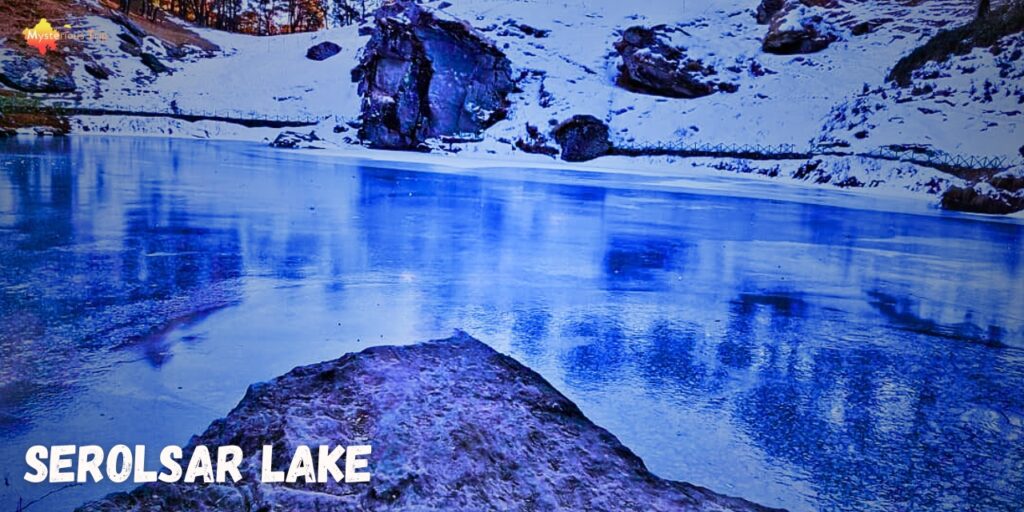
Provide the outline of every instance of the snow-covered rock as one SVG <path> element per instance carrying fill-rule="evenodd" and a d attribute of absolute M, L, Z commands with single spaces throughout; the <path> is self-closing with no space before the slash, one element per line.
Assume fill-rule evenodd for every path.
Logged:
<path fill-rule="evenodd" d="M 43 58 L 33 55 L 29 55 L 7 48 L 0 48 L 0 83 L 15 90 L 32 93 L 68 93 L 76 90 L 75 80 L 68 70 L 59 70 L 48 64 Z"/>
<path fill-rule="evenodd" d="M 814 53 L 825 49 L 839 38 L 838 32 L 825 18 L 820 8 L 795 2 L 785 7 L 782 12 L 771 19 L 769 31 L 765 36 L 762 46 L 765 52 L 783 55 Z"/>
<path fill-rule="evenodd" d="M 322 139 L 318 137 L 314 131 L 304 134 L 289 130 L 281 132 L 270 145 L 274 147 L 292 149 L 302 148 L 311 149 L 321 149 L 324 147 Z"/>
<path fill-rule="evenodd" d="M 992 177 L 969 186 L 952 186 L 943 194 L 941 205 L 944 209 L 979 213 L 996 214 L 1005 214 L 1017 212 L 1024 210 L 1024 166 L 1017 166 Z"/>
<path fill-rule="evenodd" d="M 507 97 L 514 87 L 510 63 L 501 50 L 464 22 L 446 17 L 410 1 L 402 0 L 383 5 L 375 14 L 375 30 L 352 77 L 359 81 L 359 90 L 362 97 L 362 138 L 375 147 L 404 149 L 417 147 L 430 138 L 479 132 L 505 117 L 509 105 Z"/>
<path fill-rule="evenodd" d="M 639 26 L 629 28 L 623 31 L 621 40 L 614 45 L 621 58 L 619 84 L 628 89 L 638 92 L 676 98 L 695 98 L 708 95 L 718 90 L 734 91 L 736 86 L 711 79 L 717 72 L 699 60 L 688 58 L 683 50 L 666 43 L 663 35 L 669 28 L 663 25 L 651 28 Z"/>
<path fill-rule="evenodd" d="M 758 24 L 768 25 L 774 17 L 786 6 L 788 0 L 761 0 L 755 12 L 755 18 Z"/>

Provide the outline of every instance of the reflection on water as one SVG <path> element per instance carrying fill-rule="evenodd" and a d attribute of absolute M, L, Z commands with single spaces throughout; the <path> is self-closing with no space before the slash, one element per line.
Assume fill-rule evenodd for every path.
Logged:
<path fill-rule="evenodd" d="M 772 505 L 798 509 L 922 510 L 935 508 L 1013 510 L 1024 500 L 1024 327 L 1021 225 L 948 217 L 890 214 L 775 201 L 693 195 L 653 190 L 639 178 L 587 177 L 588 186 L 538 181 L 507 171 L 464 175 L 350 166 L 243 144 L 115 138 L 5 140 L 0 147 L 0 455 L 7 484 L 0 489 L 0 511 L 55 490 L 21 483 L 23 451 L 32 444 L 179 444 L 231 409 L 251 382 L 268 379 L 292 368 L 379 343 L 404 343 L 446 335 L 458 326 L 536 369 L 645 459 L 652 471 Z M 40 502 L 58 511 L 117 489 L 106 483 L 62 490 Z"/>

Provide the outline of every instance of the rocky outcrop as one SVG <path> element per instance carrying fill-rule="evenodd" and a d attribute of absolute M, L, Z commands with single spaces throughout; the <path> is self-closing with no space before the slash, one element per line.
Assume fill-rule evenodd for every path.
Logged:
<path fill-rule="evenodd" d="M 976 213 L 993 214 L 1007 214 L 1024 211 L 1024 168 L 1017 167 L 997 174 L 988 180 L 964 187 L 956 186 L 950 187 L 942 196 L 941 205 L 943 209 Z"/>
<path fill-rule="evenodd" d="M 781 11 L 786 5 L 786 0 L 762 0 L 759 4 L 756 10 L 755 17 L 758 24 L 769 24 L 774 16 Z"/>
<path fill-rule="evenodd" d="M 636 26 L 625 30 L 615 47 L 621 58 L 618 81 L 621 86 L 631 91 L 675 98 L 695 98 L 708 95 L 718 90 L 736 90 L 728 84 L 722 84 L 709 78 L 717 74 L 714 68 L 703 64 L 700 60 L 687 58 L 683 50 L 668 43 L 665 38 L 667 27 L 659 26 L 651 28 Z"/>
<path fill-rule="evenodd" d="M 270 382 L 252 386 L 228 417 L 216 421 L 189 445 L 238 445 L 247 456 L 241 467 L 243 480 L 235 484 L 147 484 L 129 493 L 118 493 L 80 508 L 78 512 L 174 510 L 204 511 L 351 510 L 421 510 L 476 511 L 487 510 L 692 511 L 766 510 L 745 500 L 727 497 L 689 484 L 661 479 L 648 471 L 643 462 L 611 434 L 588 420 L 579 408 L 536 373 L 461 332 L 452 338 L 403 347 L 378 346 L 331 361 L 298 368 Z M 337 445 L 368 443 L 374 448 L 369 458 L 370 483 L 354 484 L 265 484 L 259 482 L 260 446 L 273 444 L 276 454 L 290 453 L 299 445 Z M 186 461 L 193 449 L 186 448 Z"/>
<path fill-rule="evenodd" d="M 108 17 L 112 21 L 125 29 L 129 33 L 141 40 L 146 38 L 149 34 L 132 21 L 124 14 L 120 12 L 110 11 Z"/>
<path fill-rule="evenodd" d="M 573 162 L 587 161 L 608 154 L 612 148 L 609 138 L 609 127 L 603 122 L 591 115 L 576 115 L 556 126 L 552 134 L 561 147 L 561 156 L 562 160 Z"/>
<path fill-rule="evenodd" d="M 0 50 L 0 84 L 19 91 L 31 93 L 66 93 L 75 91 L 76 85 L 70 70 L 56 70 L 41 57 L 33 55 L 27 55 L 5 48 Z"/>
<path fill-rule="evenodd" d="M 172 71 L 168 67 L 161 62 L 158 57 L 150 53 L 144 52 L 140 54 L 141 62 L 155 74 L 165 73 L 169 73 Z"/>
<path fill-rule="evenodd" d="M 270 145 L 277 148 L 292 149 L 304 148 L 305 149 L 323 149 L 322 140 L 313 130 L 307 134 L 299 133 L 291 130 L 281 132 Z"/>
<path fill-rule="evenodd" d="M 90 75 L 99 80 L 107 80 L 110 76 L 110 70 L 103 66 L 94 62 L 89 62 L 84 65 L 85 71 Z"/>
<path fill-rule="evenodd" d="M 505 117 L 509 105 L 507 97 L 514 88 L 510 62 L 499 49 L 468 24 L 433 11 L 407 0 L 384 4 L 376 13 L 373 35 L 362 53 L 360 63 L 353 73 L 353 79 L 359 82 L 359 92 L 362 97 L 362 128 L 359 135 L 374 148 L 415 149 L 427 139 L 469 133 L 478 133 Z"/>
<path fill-rule="evenodd" d="M 816 5 L 823 2 L 813 2 L 809 0 L 805 2 L 789 2 L 772 16 L 769 23 L 769 29 L 763 40 L 762 49 L 768 53 L 787 55 L 813 53 L 823 50 L 838 39 L 838 34 L 834 29 L 824 18 L 820 8 Z"/>
<path fill-rule="evenodd" d="M 876 31 L 880 27 L 894 21 L 892 18 L 882 17 L 880 18 L 876 18 L 859 22 L 850 27 L 850 34 L 856 36 L 862 36 Z"/>
<path fill-rule="evenodd" d="M 315 61 L 323 61 L 338 54 L 341 50 L 340 46 L 330 41 L 324 41 L 309 48 L 306 53 L 306 58 Z"/>
<path fill-rule="evenodd" d="M 553 157 L 559 155 L 559 150 L 549 144 L 548 137 L 535 126 L 527 123 L 526 128 L 526 136 L 518 139 L 515 143 L 515 147 L 524 152 L 534 154 L 541 154 Z"/>
<path fill-rule="evenodd" d="M 755 12 L 755 18 L 759 24 L 769 24 L 774 18 L 791 10 L 799 5 L 810 7 L 818 7 L 833 8 L 839 5 L 837 0 L 761 0 Z"/>

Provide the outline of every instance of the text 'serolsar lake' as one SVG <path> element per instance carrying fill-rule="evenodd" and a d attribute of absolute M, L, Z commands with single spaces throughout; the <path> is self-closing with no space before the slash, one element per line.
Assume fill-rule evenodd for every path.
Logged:
<path fill-rule="evenodd" d="M 62 488 L 24 483 L 24 453 L 32 444 L 182 444 L 233 407 L 251 383 L 376 344 L 399 344 L 446 336 L 459 327 L 535 369 L 644 459 L 653 472 L 773 506 L 802 510 L 1017 509 L 1024 500 L 1024 227 L 1012 221 L 991 222 L 959 216 L 896 214 L 781 201 L 683 193 L 630 184 L 639 179 L 557 171 L 438 173 L 360 166 L 245 144 L 122 138 L 14 139 L 0 143 L 0 402 L 1 511 L 42 497 L 34 509 L 69 509 L 120 488 L 107 484 Z"/>

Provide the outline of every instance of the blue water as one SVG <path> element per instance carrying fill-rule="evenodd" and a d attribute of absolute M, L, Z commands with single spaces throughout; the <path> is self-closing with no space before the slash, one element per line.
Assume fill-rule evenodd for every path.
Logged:
<path fill-rule="evenodd" d="M 0 511 L 41 498 L 30 510 L 66 510 L 120 488 L 106 484 L 74 487 L 30 486 L 22 481 L 24 449 L 33 444 L 180 444 L 234 407 L 250 383 L 375 344 L 398 344 L 442 337 L 459 327 L 537 370 L 643 458 L 656 474 L 793 510 L 1019 510 L 1024 498 L 1024 270 L 1021 223 L 937 214 L 888 213 L 816 204 L 681 192 L 646 178 L 568 172 L 497 169 L 458 174 L 325 158 L 238 143 L 97 137 L 0 141 L 0 383 Z"/>

